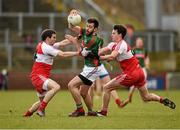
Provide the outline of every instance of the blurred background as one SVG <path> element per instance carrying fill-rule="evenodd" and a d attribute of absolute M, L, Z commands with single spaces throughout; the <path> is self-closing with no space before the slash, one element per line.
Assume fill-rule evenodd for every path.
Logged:
<path fill-rule="evenodd" d="M 31 89 L 33 88 L 30 81 L 29 76 L 33 62 L 33 55 L 35 47 L 40 39 L 40 34 L 43 29 L 50 28 L 57 30 L 57 37 L 58 41 L 63 40 L 65 34 L 71 34 L 67 27 L 67 17 L 71 9 L 77 9 L 83 18 L 80 26 L 84 26 L 86 20 L 90 17 L 96 17 L 100 22 L 99 35 L 103 36 L 106 46 L 110 40 L 110 35 L 114 24 L 122 24 L 130 28 L 126 41 L 133 47 L 135 44 L 136 37 L 141 37 L 144 42 L 144 46 L 148 53 L 150 60 L 150 65 L 148 73 L 148 88 L 153 89 L 158 89 L 162 90 L 167 89 L 180 89 L 180 31 L 180 0 L 104 0 L 0 0 L 0 68 L 1 72 L 0 77 L 0 86 L 2 90 L 25 89 Z M 58 57 L 55 60 L 53 68 L 53 73 L 52 77 L 62 85 L 65 89 L 68 82 L 77 74 L 82 71 L 83 63 L 83 59 L 78 57 L 62 59 Z M 113 62 L 112 61 L 113 70 L 111 71 L 109 65 L 107 67 L 112 77 L 119 73 L 118 64 Z M 67 46 L 62 50 L 74 50 L 74 46 Z"/>

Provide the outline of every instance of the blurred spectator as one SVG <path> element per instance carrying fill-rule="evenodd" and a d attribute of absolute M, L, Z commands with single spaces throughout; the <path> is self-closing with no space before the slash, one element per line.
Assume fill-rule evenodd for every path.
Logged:
<path fill-rule="evenodd" d="M 25 33 L 23 36 L 24 37 L 25 45 L 25 50 L 26 50 L 31 53 L 34 52 L 33 38 L 31 34 L 26 35 Z"/>
<path fill-rule="evenodd" d="M 0 88 L 3 90 L 8 90 L 8 71 L 5 69 L 4 68 L 0 74 Z"/>
<path fill-rule="evenodd" d="M 126 26 L 127 32 L 127 33 L 124 39 L 125 39 L 126 42 L 132 47 L 134 47 L 135 39 L 134 33 L 135 29 L 133 25 L 129 24 L 124 25 Z"/>

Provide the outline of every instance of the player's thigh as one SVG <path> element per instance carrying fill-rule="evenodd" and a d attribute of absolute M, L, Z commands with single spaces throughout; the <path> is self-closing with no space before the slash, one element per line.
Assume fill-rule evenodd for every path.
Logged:
<path fill-rule="evenodd" d="M 145 85 L 141 87 L 137 87 L 141 96 L 142 97 L 143 97 L 147 96 L 149 92 L 148 91 L 147 87 L 145 87 Z"/>
<path fill-rule="evenodd" d="M 88 91 L 89 96 L 90 95 L 93 95 L 94 89 L 95 86 L 92 84 Z"/>
<path fill-rule="evenodd" d="M 115 78 L 111 80 L 103 86 L 104 90 L 109 91 L 111 91 L 119 88 L 120 86 L 119 82 L 115 79 L 117 78 Z"/>
<path fill-rule="evenodd" d="M 47 86 L 48 90 L 55 89 L 60 89 L 60 85 L 58 83 L 51 79 L 48 79 L 48 83 Z"/>
<path fill-rule="evenodd" d="M 101 84 L 104 85 L 110 81 L 111 80 L 109 75 L 106 76 L 101 79 Z"/>
<path fill-rule="evenodd" d="M 88 92 L 90 89 L 90 87 L 86 85 L 81 85 L 80 88 L 80 93 L 84 95 L 88 94 Z"/>
<path fill-rule="evenodd" d="M 68 83 L 68 87 L 78 87 L 83 84 L 82 80 L 78 77 L 80 76 L 76 76 Z"/>

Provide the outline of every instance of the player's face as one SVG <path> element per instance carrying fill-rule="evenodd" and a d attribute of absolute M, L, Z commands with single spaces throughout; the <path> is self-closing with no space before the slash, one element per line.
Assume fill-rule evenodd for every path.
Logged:
<path fill-rule="evenodd" d="M 121 39 L 121 34 L 118 34 L 117 30 L 113 30 L 111 36 L 112 41 L 115 42 L 119 42 Z"/>
<path fill-rule="evenodd" d="M 94 23 L 87 23 L 86 28 L 86 35 L 89 35 L 95 32 Z"/>
<path fill-rule="evenodd" d="M 143 40 L 139 38 L 136 40 L 136 47 L 139 48 L 143 48 Z"/>
<path fill-rule="evenodd" d="M 49 38 L 49 44 L 52 45 L 56 42 L 56 34 L 52 34 L 51 38 Z"/>

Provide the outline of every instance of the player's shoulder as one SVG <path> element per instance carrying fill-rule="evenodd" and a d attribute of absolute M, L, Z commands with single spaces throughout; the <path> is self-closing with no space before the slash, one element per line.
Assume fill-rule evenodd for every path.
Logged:
<path fill-rule="evenodd" d="M 128 43 L 124 40 L 123 40 L 120 45 L 122 47 L 128 47 Z"/>
<path fill-rule="evenodd" d="M 98 35 L 97 34 L 97 39 L 100 41 L 104 41 L 103 38 L 104 37 L 102 37 Z"/>
<path fill-rule="evenodd" d="M 80 34 L 82 35 L 86 35 L 86 29 L 85 28 L 81 28 L 80 26 Z"/>

